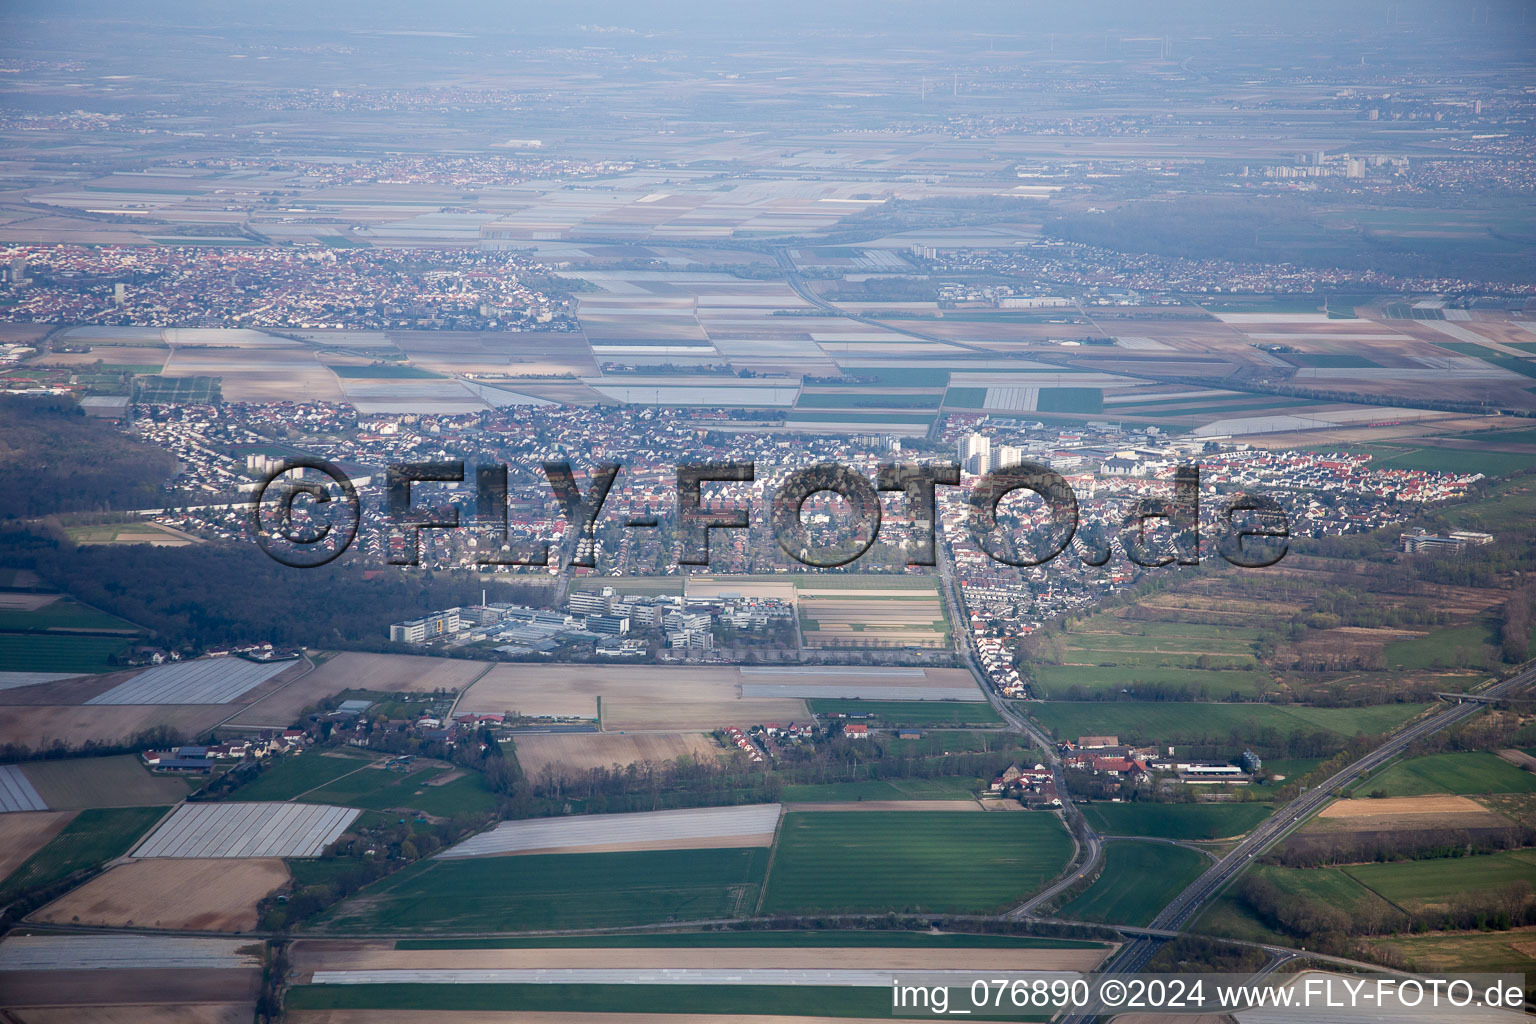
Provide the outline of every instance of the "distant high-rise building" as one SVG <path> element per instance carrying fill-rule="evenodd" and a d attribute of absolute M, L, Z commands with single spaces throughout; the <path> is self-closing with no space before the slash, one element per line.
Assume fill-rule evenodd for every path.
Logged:
<path fill-rule="evenodd" d="M 983 474 L 991 470 L 991 440 L 987 436 L 971 432 L 960 439 L 957 449 L 957 457 L 964 471 L 973 474 Z"/>

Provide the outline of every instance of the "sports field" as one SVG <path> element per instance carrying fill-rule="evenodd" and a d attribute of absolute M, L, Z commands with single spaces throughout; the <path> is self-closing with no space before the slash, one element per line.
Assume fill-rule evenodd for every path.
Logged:
<path fill-rule="evenodd" d="M 1083 805 L 1083 812 L 1088 821 L 1102 834 L 1140 836 L 1181 840 L 1206 840 L 1221 839 L 1245 834 L 1274 811 L 1274 804 L 1254 802 L 1189 803 L 1166 804 L 1136 802 L 1132 803 L 1091 803 Z"/>
<path fill-rule="evenodd" d="M 764 848 L 598 853 L 421 861 L 325 914 L 316 927 L 328 931 L 408 931 L 425 932 L 502 931 L 623 926 L 679 920 L 709 920 L 750 914 L 756 904 L 769 852 Z"/>
<path fill-rule="evenodd" d="M 236 801 L 275 801 L 290 800 L 323 786 L 342 776 L 365 768 L 373 759 L 367 756 L 336 756 L 329 752 L 299 751 L 276 756 L 265 763 L 261 772 L 252 780 L 241 785 L 232 792 L 228 799 Z"/>
<path fill-rule="evenodd" d="M 991 912 L 1027 897 L 1059 873 L 1070 855 L 1071 841 L 1056 817 L 1043 813 L 994 814 L 943 812 L 912 815 L 898 812 L 837 813 L 787 813 L 781 828 L 763 910 L 768 913 L 917 911 L 930 912 Z"/>
<path fill-rule="evenodd" d="M 1140 926 L 1148 925 L 1166 903 L 1194 880 L 1214 862 L 1197 851 L 1165 843 L 1115 841 L 1105 845 L 1105 863 L 1100 875 L 1089 887 L 1062 907 L 1058 915 L 1068 919 Z"/>
<path fill-rule="evenodd" d="M 477 772 L 454 769 L 444 762 L 425 762 L 418 760 L 405 770 L 386 769 L 376 762 L 304 794 L 304 800 L 375 810 L 417 811 L 438 817 L 448 818 L 487 813 L 496 807 L 496 796 L 484 785 L 484 776 Z"/>
<path fill-rule="evenodd" d="M 1440 793 L 1458 795 L 1490 793 L 1515 793 L 1536 792 L 1536 775 L 1515 766 L 1489 752 L 1474 751 L 1423 756 L 1396 762 L 1377 775 L 1365 780 L 1355 788 L 1357 793 L 1382 790 L 1389 796 L 1415 796 Z"/>

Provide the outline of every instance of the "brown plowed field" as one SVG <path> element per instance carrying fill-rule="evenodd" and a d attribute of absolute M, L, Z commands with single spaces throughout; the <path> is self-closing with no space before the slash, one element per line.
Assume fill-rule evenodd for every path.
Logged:
<path fill-rule="evenodd" d="M 516 737 L 517 760 L 529 777 L 535 777 L 547 767 L 559 775 L 583 774 L 591 769 L 643 762 L 658 764 L 685 755 L 698 759 L 720 756 L 724 751 L 708 737 L 699 733 L 620 734 L 612 733 L 550 733 L 520 735 Z"/>
<path fill-rule="evenodd" d="M 118 865 L 36 912 L 31 919 L 47 923 L 118 927 L 147 927 L 173 930 L 248 931 L 257 927 L 257 902 L 290 879 L 281 858 L 239 860 L 150 859 Z"/>
<path fill-rule="evenodd" d="M 69 811 L 43 811 L 0 814 L 0 879 L 5 878 L 57 834 L 75 815 Z"/>

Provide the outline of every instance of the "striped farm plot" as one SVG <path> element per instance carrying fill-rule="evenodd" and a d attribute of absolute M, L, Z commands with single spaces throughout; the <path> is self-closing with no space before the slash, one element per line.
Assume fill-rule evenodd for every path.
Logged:
<path fill-rule="evenodd" d="M 782 805 L 769 804 L 665 811 L 594 815 L 567 818 L 506 821 L 437 855 L 444 859 L 560 852 L 608 852 L 677 849 L 734 848 L 771 845 Z"/>
<path fill-rule="evenodd" d="M 48 806 L 18 765 L 0 765 L 0 813 L 49 810 Z"/>
<path fill-rule="evenodd" d="M 292 661 L 262 663 L 233 658 L 216 658 L 164 665 L 152 668 L 85 702 L 89 705 L 220 704 L 228 703 L 293 665 Z"/>
<path fill-rule="evenodd" d="M 357 809 L 330 805 L 265 802 L 189 804 L 180 808 L 133 851 L 132 857 L 214 858 L 315 857 L 339 837 L 361 812 Z"/>
<path fill-rule="evenodd" d="M 848 667 L 816 666 L 796 667 L 742 666 L 741 671 L 743 697 L 819 699 L 861 699 L 907 701 L 950 701 L 983 702 L 985 698 L 968 671 L 963 670 L 908 667 Z"/>
<path fill-rule="evenodd" d="M 0 971 L 191 969 L 247 968 L 260 966 L 260 956 L 251 950 L 260 948 L 245 939 L 187 938 L 167 936 L 35 935 L 7 937 L 0 945 Z"/>

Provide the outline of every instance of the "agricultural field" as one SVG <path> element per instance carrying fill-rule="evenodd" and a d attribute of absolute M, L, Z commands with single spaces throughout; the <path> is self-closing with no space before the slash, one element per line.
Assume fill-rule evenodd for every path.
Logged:
<path fill-rule="evenodd" d="M 518 763 L 529 778 L 537 778 L 547 771 L 555 777 L 581 775 L 592 769 L 641 763 L 659 764 L 685 757 L 697 760 L 720 757 L 725 752 L 707 735 L 700 733 L 659 733 L 637 734 L 600 733 L 530 733 L 517 735 L 514 739 Z"/>
<path fill-rule="evenodd" d="M 75 674 L 107 672 L 113 668 L 112 657 L 125 651 L 129 643 L 124 637 L 80 635 L 0 633 L 0 671 L 65 673 Z"/>
<path fill-rule="evenodd" d="M 1504 828 L 1510 821 L 1468 797 L 1447 795 L 1373 798 L 1362 799 L 1357 792 L 1352 799 L 1335 800 L 1304 825 L 1302 833 L 1370 832 L 1446 828 Z"/>
<path fill-rule="evenodd" d="M 1350 708 L 1321 708 L 1299 705 L 1216 704 L 1191 702 L 1074 702 L 1046 701 L 1021 706 L 1056 737 L 1073 739 L 1082 735 L 1118 735 L 1123 742 L 1166 743 L 1227 742 L 1233 734 L 1255 738 L 1269 734 L 1280 737 L 1322 732 L 1342 736 L 1382 733 L 1393 730 L 1427 709 L 1428 705 L 1396 704 Z"/>
<path fill-rule="evenodd" d="M 135 858 L 174 858 L 179 859 L 285 857 L 314 857 L 339 837 L 360 812 L 349 808 L 310 804 L 230 802 L 183 805 L 132 851 Z"/>
<path fill-rule="evenodd" d="M 740 666 L 742 697 L 826 700 L 937 701 L 985 703 L 985 697 L 969 671 L 960 669 L 903 667 L 796 666 L 775 667 Z"/>
<path fill-rule="evenodd" d="M 1493 932 L 1447 933 L 1405 936 L 1373 940 L 1371 945 L 1404 957 L 1414 970 L 1427 973 L 1472 972 L 1528 974 L 1536 942 L 1536 927 Z"/>
<path fill-rule="evenodd" d="M 943 647 L 949 644 L 950 628 L 943 602 L 930 577 L 921 577 L 929 584 L 925 587 L 883 588 L 874 583 L 859 587 L 823 586 L 824 576 L 796 581 L 797 611 L 805 644 L 810 647 L 876 646 L 881 647 Z"/>
<path fill-rule="evenodd" d="M 76 745 L 92 740 L 102 743 L 123 743 L 149 728 L 164 727 L 186 736 L 202 735 L 229 716 L 229 709 L 222 705 L 152 705 L 130 706 L 13 705 L 0 712 L 0 743 L 13 743 L 40 753 L 60 741 L 68 745 Z"/>
<path fill-rule="evenodd" d="M 1003 721 L 989 703 L 949 701 L 910 701 L 813 699 L 806 702 L 812 714 L 823 717 L 829 715 L 868 716 L 867 721 L 881 728 L 912 727 L 1001 726 Z"/>
<path fill-rule="evenodd" d="M 99 807 L 165 806 L 183 800 L 188 792 L 188 780 L 179 777 L 156 775 L 146 769 L 134 754 L 110 757 L 80 758 L 28 762 L 19 766 L 49 808 L 66 810 Z"/>
<path fill-rule="evenodd" d="M 1092 940 L 982 934 L 961 932 L 870 930 L 851 931 L 817 930 L 674 931 L 552 936 L 504 936 L 488 938 L 397 939 L 391 945 L 396 950 L 435 949 L 675 948 L 820 948 L 947 949 L 1085 949 L 1108 950 L 1108 944 Z"/>
<path fill-rule="evenodd" d="M 41 811 L 37 812 L 16 812 L 0 815 L 0 882 L 63 829 L 75 815 L 69 811 Z"/>
<path fill-rule="evenodd" d="M 302 661 L 255 662 L 235 657 L 222 657 L 160 665 L 147 669 L 88 701 L 86 705 L 160 705 L 229 704 L 273 677 L 291 669 L 302 669 Z"/>
<path fill-rule="evenodd" d="M 620 1024 L 628 1020 L 648 1024 L 664 1020 L 700 1024 L 722 1020 L 759 1020 L 764 1024 L 831 1024 L 849 1017 L 862 1023 L 889 1018 L 891 995 L 886 987 L 796 985 L 776 987 L 733 984 L 665 985 L 471 984 L 438 985 L 390 983 L 386 984 L 298 985 L 289 990 L 285 1005 L 294 1024 L 427 1024 L 444 1021 L 443 1011 L 479 1011 L 466 1018 L 481 1019 L 481 1014 L 517 1005 L 521 1019 L 552 1022 L 574 1018 L 590 1024 Z M 966 1019 L 979 1020 L 1047 1021 L 1049 1017 L 1011 1014 L 1006 1017 L 977 1014 Z M 763 1007 L 772 1007 L 774 1014 L 763 1016 Z"/>
<path fill-rule="evenodd" d="M 194 536 L 161 524 L 140 521 L 131 523 L 95 526 L 73 527 L 66 529 L 70 539 L 78 545 L 115 545 L 147 544 L 157 547 L 182 547 L 202 542 Z"/>
<path fill-rule="evenodd" d="M 21 602 L 8 602 L 0 605 L 0 631 L 41 631 L 56 630 L 77 632 L 137 634 L 143 632 L 141 628 L 123 619 L 78 603 L 68 597 L 49 600 L 37 607 L 17 607 Z M 20 596 L 26 598 L 35 597 L 29 594 Z M 36 603 L 28 600 L 26 604 Z"/>
<path fill-rule="evenodd" d="M 724 724 L 804 720 L 808 714 L 802 701 L 794 698 L 742 698 L 743 675 L 739 666 L 688 667 L 540 665 L 498 664 L 471 686 L 458 703 L 458 712 L 512 712 L 527 717 L 597 718 L 600 697 L 604 731 L 643 730 L 673 732 L 710 731 Z"/>
<path fill-rule="evenodd" d="M 8 1015 L 31 1024 L 236 1024 L 251 1019 L 261 980 L 260 962 L 251 940 L 140 935 L 45 935 L 17 936 L 13 933 L 0 947 L 0 1004 L 8 1008 Z"/>
<path fill-rule="evenodd" d="M 763 848 L 599 853 L 424 860 L 381 882 L 322 916 L 315 928 L 331 932 L 374 931 L 457 932 L 616 927 L 679 920 L 705 920 L 750 914 L 757 903 L 769 852 Z"/>
<path fill-rule="evenodd" d="M 1090 803 L 1082 805 L 1084 815 L 1097 831 L 1107 835 L 1123 835 L 1184 840 L 1211 840 L 1231 838 L 1245 834 L 1269 816 L 1275 809 L 1273 804 L 1252 801 L 1164 804 L 1139 802 L 1129 803 Z"/>
<path fill-rule="evenodd" d="M 1367 889 L 1403 909 L 1414 912 L 1448 909 L 1456 896 L 1480 892 L 1492 892 L 1514 883 L 1536 884 L 1536 850 L 1524 849 L 1504 852 L 1447 859 L 1349 865 L 1338 869 Z"/>
<path fill-rule="evenodd" d="M 257 903 L 289 880 L 288 872 L 281 859 L 221 860 L 144 860 L 117 865 L 31 915 L 31 920 L 54 924 L 201 931 L 240 932 L 257 927 Z"/>
<path fill-rule="evenodd" d="M 1200 852 L 1166 843 L 1115 841 L 1105 845 L 1105 863 L 1099 876 L 1090 886 L 1059 909 L 1059 916 L 1068 919 L 1140 926 L 1148 925 L 1170 899 L 1202 874 L 1214 862 Z M 1156 885 L 1147 883 L 1156 878 Z"/>
<path fill-rule="evenodd" d="M 1005 937 L 990 945 L 979 935 L 921 935 L 908 932 L 882 933 L 892 940 L 883 944 L 881 932 L 827 932 L 809 930 L 799 933 L 747 932 L 624 934 L 539 938 L 436 940 L 333 940 L 305 938 L 294 943 L 292 964 L 297 975 L 336 978 L 339 972 L 388 971 L 584 970 L 645 971 L 730 969 L 734 970 L 1080 970 L 1092 967 L 1104 955 L 1105 945 L 1085 942 L 1062 944 L 1036 939 L 1033 944 L 1010 944 Z M 900 941 L 927 938 L 933 942 Z"/>
<path fill-rule="evenodd" d="M 1536 776 L 1488 752 L 1462 752 L 1422 756 L 1396 762 L 1356 786 L 1356 794 L 1381 790 L 1391 797 L 1437 794 L 1536 793 Z"/>
<path fill-rule="evenodd" d="M 1057 818 L 1047 814 L 927 813 L 915 816 L 898 812 L 837 813 L 788 813 L 781 828 L 763 911 L 769 913 L 917 911 L 934 912 L 991 912 L 1027 897 L 1059 873 L 1070 855 L 1071 842 Z"/>
<path fill-rule="evenodd" d="M 348 690 L 429 693 L 439 690 L 459 692 L 488 670 L 484 662 L 406 655 L 343 652 L 329 656 L 313 670 L 278 690 L 255 701 L 230 722 L 237 726 L 285 728 L 291 726 L 305 708 Z"/>
<path fill-rule="evenodd" d="M 872 779 L 855 781 L 813 784 L 792 784 L 783 786 L 779 798 L 787 804 L 812 804 L 909 801 L 944 801 L 973 800 L 986 783 L 978 778 L 941 777 L 933 778 Z"/>
<path fill-rule="evenodd" d="M 662 811 L 577 816 L 563 818 L 504 821 L 488 831 L 471 837 L 437 855 L 442 859 L 581 852 L 622 852 L 646 850 L 767 847 L 772 843 L 782 808 L 777 804 L 766 804 Z"/>
<path fill-rule="evenodd" d="M 0 883 L 0 901 L 8 900 L 25 891 L 46 886 L 67 878 L 77 871 L 93 867 L 124 854 L 140 836 L 165 814 L 166 807 L 97 809 L 83 810 Z"/>
<path fill-rule="evenodd" d="M 1163 691 L 1174 688 L 1202 699 L 1254 699 L 1273 679 L 1259 664 L 1252 649 L 1259 630 L 1235 625 L 1225 628 L 1196 623 L 1123 620 L 1109 614 L 1099 614 L 1072 625 L 1066 633 L 1045 635 L 1031 645 L 1031 652 L 1043 662 L 1033 667 L 1035 695 L 1048 699 L 1076 699 L 1125 691 L 1133 694 L 1151 684 Z"/>

